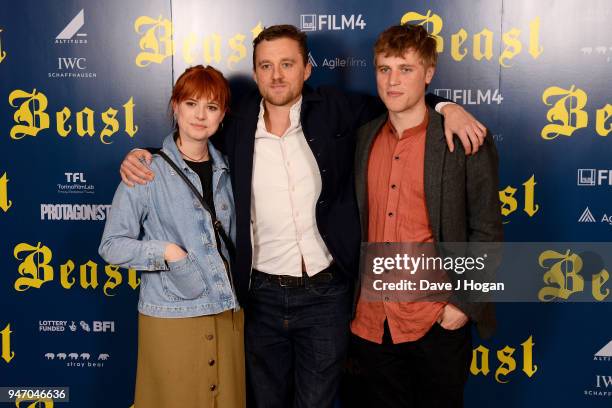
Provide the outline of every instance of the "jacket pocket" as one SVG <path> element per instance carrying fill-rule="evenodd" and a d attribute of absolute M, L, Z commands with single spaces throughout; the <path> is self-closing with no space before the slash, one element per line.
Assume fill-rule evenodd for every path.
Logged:
<path fill-rule="evenodd" d="M 191 300 L 199 298 L 207 294 L 209 290 L 202 276 L 202 272 L 195 262 L 194 262 L 189 255 L 184 258 L 175 262 L 168 262 L 169 271 L 161 272 L 161 280 L 163 288 L 165 294 L 170 300 L 174 301 Z"/>

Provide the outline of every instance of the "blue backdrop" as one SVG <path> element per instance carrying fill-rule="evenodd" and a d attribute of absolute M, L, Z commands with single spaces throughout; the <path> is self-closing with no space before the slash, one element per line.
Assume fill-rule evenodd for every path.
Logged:
<path fill-rule="evenodd" d="M 506 240 L 524 242 L 550 241 L 609 242 L 612 235 L 612 95 L 610 82 L 612 65 L 612 5 L 607 0 L 575 1 L 565 0 L 415 1 L 315 0 L 307 2 L 273 0 L 206 2 L 191 0 L 78 1 L 25 0 L 0 4 L 0 386 L 70 386 L 70 402 L 59 406 L 88 407 L 128 407 L 132 406 L 136 356 L 136 301 L 140 274 L 106 265 L 96 254 L 106 215 L 119 179 L 118 166 L 128 150 L 138 146 L 156 146 L 171 129 L 167 105 L 173 81 L 187 66 L 203 63 L 220 68 L 231 81 L 235 99 L 251 85 L 252 40 L 265 25 L 291 23 L 308 32 L 313 69 L 310 85 L 333 84 L 348 90 L 375 93 L 371 48 L 378 33 L 391 24 L 408 22 L 425 25 L 438 39 L 440 59 L 430 91 L 462 104 L 490 128 L 501 156 L 500 209 L 504 217 Z M 612 344 L 610 282 L 604 279 L 604 299 L 585 303 L 554 302 L 508 303 L 498 305 L 498 332 L 491 341 L 474 340 L 474 358 L 466 398 L 466 407 L 527 407 L 543 405 L 566 407 L 612 407 Z M 51 403 L 32 401 L 16 406 L 51 407 Z"/>

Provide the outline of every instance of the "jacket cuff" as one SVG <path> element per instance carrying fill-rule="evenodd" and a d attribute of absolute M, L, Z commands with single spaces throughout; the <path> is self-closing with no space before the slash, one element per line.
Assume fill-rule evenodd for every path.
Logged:
<path fill-rule="evenodd" d="M 152 271 L 157 270 L 168 270 L 168 267 L 165 261 L 164 255 L 166 246 L 170 243 L 163 241 L 151 240 L 153 241 L 146 241 L 146 245 L 145 250 L 147 257 L 147 262 L 148 270 Z"/>

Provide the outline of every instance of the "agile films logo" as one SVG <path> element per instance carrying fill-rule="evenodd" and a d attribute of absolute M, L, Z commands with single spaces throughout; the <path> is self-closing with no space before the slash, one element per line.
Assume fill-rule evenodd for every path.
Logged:
<path fill-rule="evenodd" d="M 58 57 L 53 72 L 48 73 L 48 78 L 63 79 L 87 79 L 96 78 L 97 74 L 88 70 L 87 62 L 87 58 L 80 56 L 69 56 L 63 55 Z M 81 32 L 85 22 L 85 14 L 83 8 L 73 18 L 62 30 L 55 38 L 55 44 L 71 44 L 84 45 L 88 44 L 87 33 Z"/>
<path fill-rule="evenodd" d="M 323 61 L 317 61 L 312 54 L 312 52 L 309 52 L 308 57 L 308 62 L 315 68 L 321 67 L 322 68 L 326 68 L 330 70 L 333 70 L 337 68 L 365 68 L 367 65 L 366 61 L 367 60 L 353 57 L 344 57 L 324 58 Z"/>
<path fill-rule="evenodd" d="M 609 224 L 607 225 L 612 226 L 612 215 L 608 215 L 607 213 L 603 213 L 600 219 L 599 216 L 595 216 L 588 206 L 587 206 L 581 214 L 578 219 L 577 223 L 597 223 L 598 218 L 600 223 Z"/>
<path fill-rule="evenodd" d="M 584 395 L 588 397 L 612 398 L 612 376 L 605 374 L 596 374 L 591 388 L 584 390 Z M 612 362 L 612 340 L 610 342 L 593 355 L 593 361 L 600 363 L 608 363 Z M 597 372 L 609 372 L 609 367 L 602 369 L 602 364 L 597 364 Z"/>
<path fill-rule="evenodd" d="M 302 14 L 300 17 L 300 26 L 302 31 L 327 31 L 360 30 L 364 30 L 366 26 L 366 23 L 361 14 L 355 15 L 356 14 L 346 15 Z"/>

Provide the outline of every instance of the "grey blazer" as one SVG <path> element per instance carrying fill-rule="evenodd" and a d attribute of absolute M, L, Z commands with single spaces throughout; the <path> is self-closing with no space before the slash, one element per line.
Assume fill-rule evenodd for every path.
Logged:
<path fill-rule="evenodd" d="M 455 142 L 455 150 L 452 154 L 447 148 L 443 128 L 443 116 L 430 109 L 426 138 L 424 170 L 424 185 L 426 205 L 435 242 L 500 242 L 504 239 L 498 192 L 498 156 L 492 138 L 488 136 L 476 155 L 466 156 L 461 143 Z M 357 137 L 355 168 L 356 192 L 361 224 L 362 237 L 368 237 L 367 178 L 367 165 L 372 144 L 376 135 L 387 119 L 386 113 L 364 125 L 358 130 Z M 495 328 L 494 308 L 492 303 L 469 303 L 459 297 L 453 296 L 450 301 L 464 311 L 477 326 L 481 337 L 486 338 L 491 336 Z"/>

